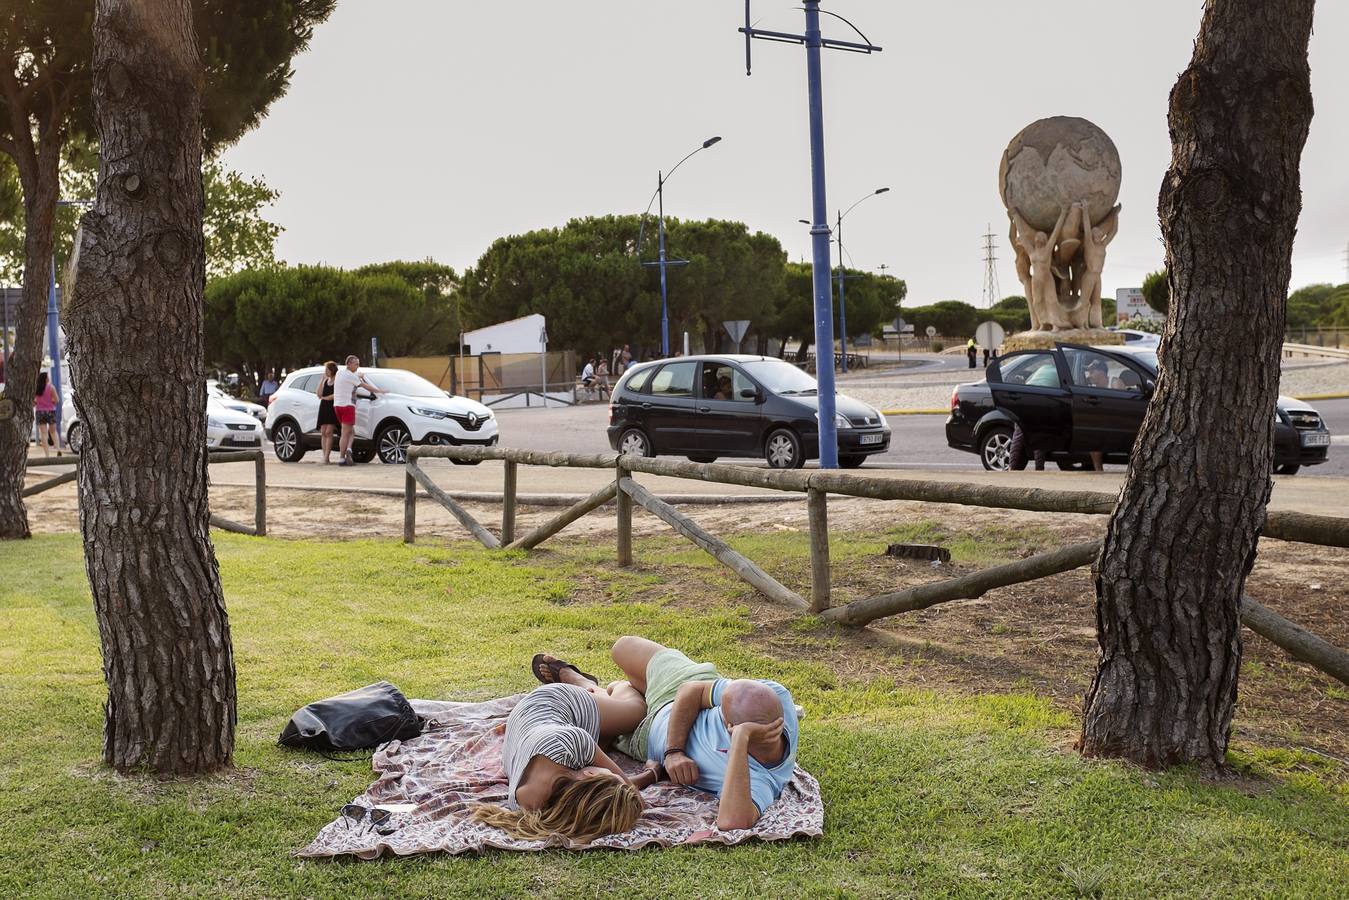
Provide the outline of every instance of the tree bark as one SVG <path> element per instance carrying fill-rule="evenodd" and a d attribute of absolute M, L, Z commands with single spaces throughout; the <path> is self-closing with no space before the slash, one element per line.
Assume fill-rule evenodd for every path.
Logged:
<path fill-rule="evenodd" d="M 94 24 L 94 108 L 102 156 L 96 206 L 85 218 L 77 280 L 65 311 L 85 439 L 80 471 L 80 516 L 86 561 L 99 626 L 109 695 L 105 712 L 104 758 L 112 767 L 186 775 L 206 773 L 231 763 L 236 715 L 234 667 L 229 626 L 208 526 L 203 357 L 204 248 L 202 225 L 200 66 L 189 0 L 97 0 Z"/>
<path fill-rule="evenodd" d="M 33 396 L 45 351 L 43 340 L 55 238 L 56 204 L 59 198 L 59 162 L 64 136 L 55 123 L 65 108 L 37 123 L 37 137 L 34 141 L 29 115 L 19 107 L 16 91 L 9 100 L 17 136 L 14 158 L 24 196 L 25 234 L 23 296 L 17 316 L 15 342 L 5 368 L 5 395 L 13 401 L 16 415 L 7 422 L 0 422 L 0 540 L 29 538 L 30 534 L 25 505 L 21 497 L 33 418 Z M 13 81 L 6 79 L 7 90 Z"/>
<path fill-rule="evenodd" d="M 1086 698 L 1081 748 L 1086 756 L 1125 758 L 1152 768 L 1192 761 L 1220 767 L 1227 751 L 1241 655 L 1240 600 L 1254 557 L 1271 487 L 1272 417 L 1277 394 L 1292 244 L 1300 208 L 1299 164 L 1312 113 L 1307 51 L 1314 0 L 1208 0 L 1191 63 L 1171 92 L 1169 114 L 1174 159 L 1162 185 L 1159 204 L 1172 300 L 1160 351 L 1161 373 L 1096 570 L 1098 669 Z"/>

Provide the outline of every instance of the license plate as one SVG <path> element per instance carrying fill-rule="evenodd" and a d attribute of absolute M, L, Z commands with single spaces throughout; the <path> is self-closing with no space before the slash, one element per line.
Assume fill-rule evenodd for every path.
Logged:
<path fill-rule="evenodd" d="M 880 444 L 883 439 L 883 434 L 876 433 L 878 434 L 865 434 L 861 436 L 860 441 L 862 445 Z"/>
<path fill-rule="evenodd" d="M 1328 446 L 1330 442 L 1330 435 L 1327 433 L 1306 433 L 1301 436 L 1302 445 L 1307 447 L 1322 446 Z"/>

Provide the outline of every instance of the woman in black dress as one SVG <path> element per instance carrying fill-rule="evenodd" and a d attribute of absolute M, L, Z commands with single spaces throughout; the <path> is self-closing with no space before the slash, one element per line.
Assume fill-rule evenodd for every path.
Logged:
<path fill-rule="evenodd" d="M 333 398 L 334 394 L 334 381 L 338 367 L 334 361 L 327 361 L 325 365 L 325 372 L 316 389 L 316 393 L 320 400 L 318 423 L 320 429 L 323 458 L 323 464 L 330 464 L 329 456 L 333 445 L 334 430 L 339 424 L 334 408 Z"/>

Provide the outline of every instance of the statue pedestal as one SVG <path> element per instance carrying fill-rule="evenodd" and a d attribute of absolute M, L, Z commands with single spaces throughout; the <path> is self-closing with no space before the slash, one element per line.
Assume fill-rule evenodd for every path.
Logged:
<path fill-rule="evenodd" d="M 1034 349 L 1052 349 L 1056 343 L 1067 343 L 1091 346 L 1120 345 L 1124 344 L 1124 337 L 1118 333 L 1102 329 L 1073 329 L 1052 331 L 1029 331 L 1016 334 L 1005 339 L 1000 352 L 1005 354 L 1012 351 Z"/>

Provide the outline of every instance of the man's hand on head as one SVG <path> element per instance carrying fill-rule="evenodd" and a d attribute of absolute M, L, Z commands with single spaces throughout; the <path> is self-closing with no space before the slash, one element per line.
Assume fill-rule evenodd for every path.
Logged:
<path fill-rule="evenodd" d="M 760 744 L 779 740 L 783 735 L 785 723 L 783 717 L 779 717 L 768 723 L 744 722 L 733 726 L 732 735 L 743 732 L 749 741 Z"/>
<path fill-rule="evenodd" d="M 663 763 L 670 780 L 675 783 L 683 785 L 691 785 L 697 782 L 700 773 L 697 764 L 681 750 L 666 755 Z"/>

